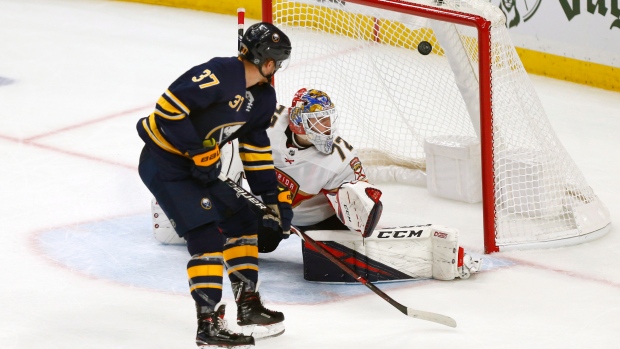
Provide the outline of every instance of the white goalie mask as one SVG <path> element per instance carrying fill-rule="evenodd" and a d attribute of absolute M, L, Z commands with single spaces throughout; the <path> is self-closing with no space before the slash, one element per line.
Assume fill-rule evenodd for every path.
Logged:
<path fill-rule="evenodd" d="M 310 142 L 321 152 L 325 154 L 331 154 L 333 150 L 333 141 L 336 121 L 338 115 L 334 105 L 328 95 L 324 92 L 314 89 L 308 90 L 304 88 L 298 91 L 293 99 L 292 105 L 289 111 L 289 128 L 296 134 Z"/>

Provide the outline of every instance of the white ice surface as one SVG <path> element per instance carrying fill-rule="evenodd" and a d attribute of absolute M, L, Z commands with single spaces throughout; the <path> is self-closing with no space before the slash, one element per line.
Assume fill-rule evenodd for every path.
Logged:
<path fill-rule="evenodd" d="M 186 254 L 181 247 L 158 246 L 150 236 L 149 215 L 150 195 L 141 182 L 136 171 L 141 142 L 135 131 L 135 121 L 146 114 L 169 83 L 185 70 L 212 57 L 236 54 L 236 18 L 188 10 L 110 1 L 80 0 L 0 0 L 0 259 L 0 348 L 194 348 L 195 320 L 193 303 L 185 287 Z M 532 75 L 534 85 L 558 135 L 599 197 L 609 208 L 614 226 L 609 234 L 593 242 L 577 246 L 547 250 L 501 253 L 488 256 L 485 270 L 468 280 L 407 282 L 378 285 L 392 297 L 409 307 L 446 314 L 458 321 L 456 330 L 406 317 L 362 285 L 326 286 L 303 281 L 298 238 L 292 237 L 275 253 L 261 256 L 263 291 L 267 306 L 285 312 L 287 330 L 283 336 L 256 344 L 256 348 L 454 348 L 617 348 L 620 337 L 620 239 L 616 226 L 620 220 L 619 141 L 620 121 L 620 94 Z M 385 218 L 393 223 L 432 222 L 460 228 L 462 245 L 476 254 L 483 250 L 479 206 L 443 201 L 440 208 L 424 205 L 429 195 L 421 188 L 386 185 L 384 189 Z M 450 210 L 461 213 L 445 220 L 441 214 Z M 234 306 L 226 316 L 234 323 Z M 223 297 L 233 303 L 228 290 Z"/>

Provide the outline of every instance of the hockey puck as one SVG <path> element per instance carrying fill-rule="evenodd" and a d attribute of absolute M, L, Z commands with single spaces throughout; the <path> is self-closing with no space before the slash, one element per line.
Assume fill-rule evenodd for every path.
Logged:
<path fill-rule="evenodd" d="M 423 55 L 427 55 L 431 53 L 432 49 L 432 45 L 429 42 L 425 41 L 421 41 L 418 45 L 417 50 L 418 48 L 419 53 Z"/>

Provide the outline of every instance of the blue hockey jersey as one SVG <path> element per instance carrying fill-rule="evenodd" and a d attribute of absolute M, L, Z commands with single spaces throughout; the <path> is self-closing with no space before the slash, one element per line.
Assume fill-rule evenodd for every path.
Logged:
<path fill-rule="evenodd" d="M 276 107 L 275 89 L 267 83 L 257 84 L 246 89 L 244 64 L 236 56 L 227 58 L 214 58 L 187 71 L 171 84 L 158 100 L 154 110 L 149 116 L 141 119 L 136 126 L 139 134 L 151 151 L 162 153 L 167 159 L 171 153 L 187 161 L 188 169 L 192 162 L 188 151 L 203 148 L 203 140 L 214 138 L 220 144 L 238 138 L 239 142 L 239 152 L 250 187 L 255 194 L 261 194 L 276 188 L 277 184 L 269 139 L 266 132 Z"/>

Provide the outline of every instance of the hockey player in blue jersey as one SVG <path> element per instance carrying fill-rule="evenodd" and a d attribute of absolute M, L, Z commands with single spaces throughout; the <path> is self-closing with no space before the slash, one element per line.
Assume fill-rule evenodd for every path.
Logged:
<path fill-rule="evenodd" d="M 243 37 L 238 57 L 214 58 L 189 70 L 172 83 L 159 99 L 153 112 L 138 122 L 137 130 L 145 145 L 140 158 L 139 173 L 142 180 L 157 200 L 178 234 L 187 241 L 187 248 L 191 258 L 187 265 L 190 292 L 196 304 L 198 323 L 196 342 L 199 347 L 211 347 L 240 348 L 254 345 L 254 337 L 248 335 L 257 325 L 267 329 L 264 335 L 272 336 L 281 334 L 284 330 L 282 313 L 264 308 L 257 290 L 258 272 L 257 219 L 245 200 L 236 196 L 235 192 L 217 178 L 221 167 L 219 146 L 232 139 L 238 139 L 240 156 L 251 190 L 279 213 L 279 217 L 265 216 L 263 224 L 281 232 L 283 238 L 288 238 L 292 217 L 291 196 L 288 190 L 278 188 L 269 139 L 266 132 L 276 106 L 275 91 L 269 83 L 273 75 L 287 64 L 292 49 L 290 39 L 281 31 L 270 23 L 259 23 L 249 27 Z M 221 303 L 224 268 L 227 269 L 237 304 L 237 321 L 246 334 L 230 332 L 223 321 L 225 305 Z"/>

